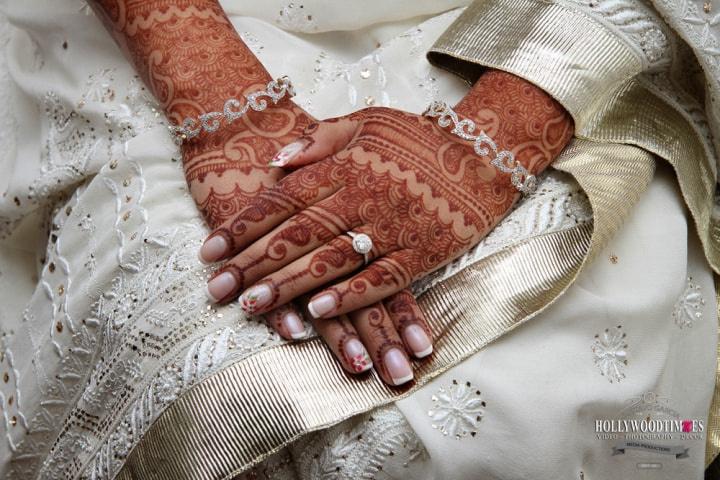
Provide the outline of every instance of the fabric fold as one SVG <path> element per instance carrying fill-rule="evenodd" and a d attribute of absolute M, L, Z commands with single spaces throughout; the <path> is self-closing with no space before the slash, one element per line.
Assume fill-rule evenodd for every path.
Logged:
<path fill-rule="evenodd" d="M 578 130 L 582 130 L 597 107 L 607 102 L 622 85 L 643 70 L 641 59 L 616 35 L 599 23 L 580 12 L 560 4 L 533 0 L 495 0 L 487 2 L 477 1 L 470 5 L 439 39 L 428 53 L 429 62 L 453 72 L 472 83 L 486 67 L 504 70 L 524 78 L 539 86 L 559 101 L 573 117 Z"/>

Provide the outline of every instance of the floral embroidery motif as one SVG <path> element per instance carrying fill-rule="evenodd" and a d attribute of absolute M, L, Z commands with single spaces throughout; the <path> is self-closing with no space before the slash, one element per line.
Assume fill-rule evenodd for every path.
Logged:
<path fill-rule="evenodd" d="M 642 53 L 646 64 L 654 67 L 668 62 L 670 57 L 669 42 L 666 33 L 660 28 L 667 28 L 651 6 L 635 0 L 566 0 L 569 5 L 579 9 L 601 22 L 611 25 L 627 42 L 633 49 Z"/>
<path fill-rule="evenodd" d="M 592 207 L 587 194 L 581 191 L 570 192 L 565 200 L 563 207 L 567 216 L 573 221 L 578 224 L 583 224 L 592 221 Z"/>
<path fill-rule="evenodd" d="M 617 382 L 625 378 L 624 368 L 627 366 L 627 351 L 628 346 L 625 342 L 626 333 L 622 331 L 622 326 L 619 325 L 613 329 L 607 328 L 600 334 L 595 334 L 595 340 L 591 348 L 593 354 L 594 362 L 599 368 L 601 375 L 605 376 L 610 383 Z"/>
<path fill-rule="evenodd" d="M 317 30 L 317 26 L 312 15 L 306 11 L 305 6 L 301 4 L 290 3 L 280 10 L 276 19 L 277 24 L 283 29 L 291 31 L 304 32 L 308 33 Z"/>
<path fill-rule="evenodd" d="M 691 328 L 696 320 L 702 319 L 703 314 L 702 309 L 705 304 L 700 285 L 694 283 L 691 277 L 688 277 L 686 287 L 675 304 L 672 314 L 675 324 L 680 328 Z"/>
<path fill-rule="evenodd" d="M 645 31 L 640 35 L 639 44 L 649 60 L 654 63 L 657 62 L 663 58 L 663 52 L 665 52 L 668 47 L 669 42 L 665 34 L 659 28 L 652 28 Z"/>
<path fill-rule="evenodd" d="M 459 439 L 469 434 L 474 437 L 477 433 L 477 429 L 482 418 L 486 403 L 481 397 L 481 392 L 473 387 L 471 382 L 459 383 L 454 379 L 449 389 L 439 388 L 436 394 L 432 396 L 433 407 L 428 413 L 432 421 L 432 427 L 438 429 L 445 435 L 449 435 Z"/>
<path fill-rule="evenodd" d="M 462 9 L 455 9 L 426 21 L 421 26 L 410 29 L 396 37 L 383 43 L 378 43 L 375 50 L 353 62 L 346 62 L 325 51 L 320 51 L 315 58 L 313 68 L 314 74 L 311 87 L 304 91 L 299 90 L 295 101 L 308 112 L 314 112 L 313 100 L 320 95 L 324 95 L 329 87 L 338 86 L 345 89 L 347 103 L 354 110 L 368 106 L 394 106 L 399 101 L 390 95 L 388 87 L 393 83 L 387 72 L 385 64 L 388 56 L 393 56 L 399 52 L 404 52 L 413 59 L 420 57 L 432 46 L 433 35 L 426 35 L 426 30 L 432 31 L 435 24 L 447 25 L 462 12 Z M 437 79 L 438 72 L 426 62 L 418 66 L 413 76 L 417 86 L 424 96 L 423 104 L 427 104 L 437 99 L 439 94 Z M 263 48 L 254 36 L 244 33 L 243 38 L 251 42 L 248 46 L 258 55 Z M 301 10 L 295 3 L 292 9 Z"/>
<path fill-rule="evenodd" d="M 77 107 L 79 109 L 83 108 L 88 102 L 93 102 L 106 103 L 114 100 L 116 93 L 113 87 L 115 69 L 104 68 L 90 75 L 86 81 L 85 91 L 82 95 Z"/>
<path fill-rule="evenodd" d="M 408 478 L 401 473 L 412 464 L 428 461 L 429 457 L 424 447 L 403 415 L 394 405 L 378 408 L 371 412 L 354 417 L 326 430 L 303 437 L 291 447 L 296 473 L 292 478 L 306 478 L 322 480 L 351 479 Z"/>

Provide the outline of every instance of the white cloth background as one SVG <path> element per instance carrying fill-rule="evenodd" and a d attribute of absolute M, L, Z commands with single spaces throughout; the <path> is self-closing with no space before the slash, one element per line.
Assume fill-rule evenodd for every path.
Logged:
<path fill-rule="evenodd" d="M 196 249 L 205 233 L 184 183 L 177 152 L 128 65 L 80 0 L 0 2 L 17 29 L 11 35 L 8 57 L 17 125 L 16 149 L 2 144 L 0 162 L 0 281 L 0 327 L 5 354 L 0 365 L 8 380 L 0 384 L 2 407 L 0 474 L 5 478 L 56 478 L 71 471 L 89 478 L 112 478 L 144 430 L 177 396 L 208 374 L 258 349 L 281 341 L 263 326 L 246 320 L 234 305 L 209 315 L 201 287 L 206 270 L 195 260 Z M 717 324 L 712 280 L 671 177 L 662 169 L 621 232 L 558 303 L 393 407 L 344 423 L 301 441 L 262 467 L 274 471 L 270 478 L 585 478 L 702 478 L 704 440 L 686 441 L 690 458 L 681 459 L 631 450 L 611 457 L 612 441 L 595 440 L 595 419 L 617 419 L 633 399 L 641 398 L 638 411 L 653 416 L 665 406 L 684 418 L 705 419 L 714 383 Z M 273 75 L 289 74 L 299 89 L 298 102 L 319 118 L 340 115 L 373 103 L 419 112 L 435 97 L 455 101 L 467 88 L 454 77 L 428 66 L 423 54 L 458 12 L 441 13 L 466 2 L 314 2 L 224 2 L 237 28 Z M 476 258 L 531 235 L 568 228 L 590 220 L 587 201 L 571 180 L 555 171 L 469 258 Z M 161 336 L 178 329 L 189 336 L 134 349 L 128 348 L 141 332 Z M 83 411 L 107 421 L 107 428 L 83 429 Z M 620 326 L 626 337 L 616 345 L 602 334 Z M 662 462 L 663 470 L 639 470 L 638 462 Z"/>

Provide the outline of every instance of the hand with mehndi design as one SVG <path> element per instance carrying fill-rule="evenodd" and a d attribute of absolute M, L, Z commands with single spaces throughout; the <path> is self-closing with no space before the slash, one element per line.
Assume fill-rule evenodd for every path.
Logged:
<path fill-rule="evenodd" d="M 415 303 L 406 308 L 402 302 L 406 294 L 393 297 L 416 280 L 455 259 L 482 239 L 505 215 L 519 196 L 508 175 L 495 170 L 488 157 L 478 157 L 470 144 L 438 126 L 432 119 L 387 108 L 370 108 L 348 116 L 308 126 L 303 136 L 280 152 L 272 164 L 290 169 L 302 166 L 259 195 L 211 234 L 203 248 L 222 243 L 225 250 L 214 258 L 228 259 L 220 271 L 233 279 L 235 290 L 245 289 L 238 301 L 248 313 L 265 313 L 303 295 L 312 295 L 307 307 L 318 330 L 348 369 L 348 352 L 344 350 L 348 338 L 361 338 L 382 378 L 395 385 L 413 378 L 400 338 L 407 324 L 421 326 L 415 338 L 429 343 L 428 330 Z M 510 151 L 534 175 L 548 166 L 569 141 L 574 127 L 566 111 L 543 91 L 510 73 L 491 71 L 483 75 L 455 110 L 463 117 L 470 118 L 502 148 Z M 348 232 L 365 233 L 374 241 L 368 264 L 354 249 Z M 411 312 L 411 322 L 398 321 L 397 311 Z M 338 322 L 323 320 L 339 316 Z"/>
<path fill-rule="evenodd" d="M 90 0 L 90 3 L 164 109 L 172 123 L 181 124 L 186 117 L 196 118 L 203 113 L 220 109 L 229 98 L 241 98 L 254 91 L 264 90 L 271 77 L 236 32 L 217 0 Z M 211 135 L 203 135 L 183 144 L 182 151 L 185 174 L 193 197 L 209 225 L 214 229 L 233 216 L 282 179 L 284 171 L 269 166 L 268 162 L 278 150 L 299 136 L 313 119 L 286 97 L 262 112 L 250 112 L 245 118 L 228 125 Z M 290 339 L 302 336 L 304 327 L 298 313 L 291 304 L 267 313 L 268 320 L 284 338 Z M 422 325 L 416 328 L 406 328 L 405 340 L 416 346 L 417 328 L 428 329 L 417 315 L 417 308 L 411 295 L 397 295 L 393 319 L 400 324 Z M 373 365 L 358 339 L 349 334 L 343 337 L 344 364 L 351 372 L 365 371 Z M 236 296 L 238 292 L 232 277 L 220 272 L 208 289 L 210 296 L 221 301 Z M 212 262 L 224 249 L 221 240 L 206 243 L 202 260 Z M 290 157 L 296 147 L 285 148 L 280 158 Z M 341 320 L 334 332 L 347 331 L 346 325 Z"/>

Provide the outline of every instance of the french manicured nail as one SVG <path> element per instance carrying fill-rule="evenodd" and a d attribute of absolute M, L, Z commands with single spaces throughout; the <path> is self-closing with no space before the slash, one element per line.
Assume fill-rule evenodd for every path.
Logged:
<path fill-rule="evenodd" d="M 308 304 L 308 310 L 311 315 L 315 318 L 320 318 L 332 312 L 335 308 L 335 297 L 331 294 L 324 294 L 311 300 Z"/>
<path fill-rule="evenodd" d="M 272 292 L 269 286 L 264 284 L 254 286 L 244 292 L 240 297 L 239 302 L 242 309 L 248 314 L 252 314 L 270 302 L 272 296 Z"/>
<path fill-rule="evenodd" d="M 237 287 L 237 280 L 230 272 L 223 272 L 210 280 L 206 286 L 206 291 L 207 295 L 213 302 L 217 302 L 231 294 Z"/>
<path fill-rule="evenodd" d="M 429 355 L 433 352 L 433 347 L 431 342 L 423 328 L 416 324 L 411 324 L 406 327 L 403 333 L 403 336 L 407 344 L 413 352 L 416 358 L 423 358 Z"/>
<path fill-rule="evenodd" d="M 216 235 L 205 241 L 201 247 L 198 256 L 200 261 L 205 264 L 210 264 L 223 257 L 228 249 L 228 243 L 222 235 Z"/>
<path fill-rule="evenodd" d="M 284 314 L 282 319 L 282 323 L 292 339 L 298 340 L 306 336 L 305 326 L 299 316 L 294 312 L 288 312 Z"/>
<path fill-rule="evenodd" d="M 344 350 L 349 362 L 351 368 L 357 373 L 365 372 L 373 366 L 370 356 L 362 343 L 358 340 L 354 338 L 345 343 Z"/>
<path fill-rule="evenodd" d="M 286 165 L 301 151 L 302 151 L 306 144 L 306 142 L 302 141 L 297 141 L 287 145 L 280 150 L 276 154 L 269 163 L 269 166 L 274 167 L 282 167 Z"/>
<path fill-rule="evenodd" d="M 383 360 L 394 385 L 401 385 L 413 379 L 413 374 L 412 369 L 404 353 L 400 349 L 394 348 L 386 352 Z"/>

